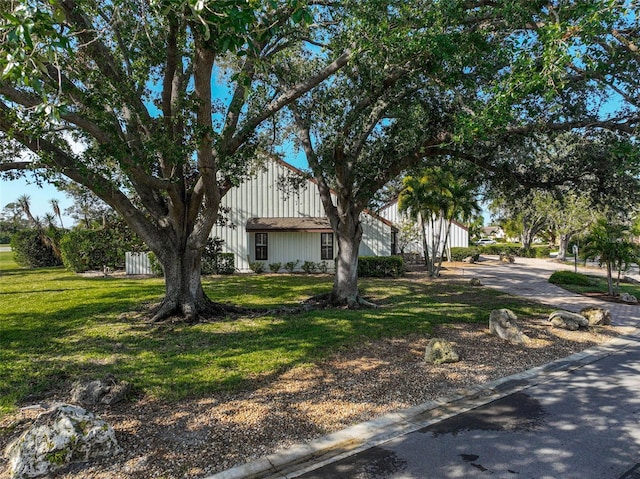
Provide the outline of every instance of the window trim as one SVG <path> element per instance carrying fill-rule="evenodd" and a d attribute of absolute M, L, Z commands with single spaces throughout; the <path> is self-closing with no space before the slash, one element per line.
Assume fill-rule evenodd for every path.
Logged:
<path fill-rule="evenodd" d="M 256 261 L 264 261 L 268 260 L 268 233 L 262 232 L 256 232 L 254 238 L 254 255 Z M 259 242 L 259 237 L 264 240 Z"/>
<path fill-rule="evenodd" d="M 326 260 L 330 261 L 334 259 L 334 233 L 320 233 L 320 250 L 321 248 L 320 255 L 322 261 Z M 325 243 L 325 238 L 330 238 L 330 241 Z M 330 254 L 325 254 L 326 251 Z"/>

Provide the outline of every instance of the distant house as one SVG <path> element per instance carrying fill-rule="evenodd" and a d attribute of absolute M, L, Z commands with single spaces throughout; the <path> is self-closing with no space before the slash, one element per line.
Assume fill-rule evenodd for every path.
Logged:
<path fill-rule="evenodd" d="M 447 248 L 456 247 L 469 247 L 469 232 L 467 227 L 457 221 L 453 221 L 450 227 Z M 389 221 L 398 228 L 409 219 L 407 214 L 400 211 L 398 207 L 398 200 L 394 199 L 385 205 L 378 213 L 381 216 Z M 422 240 L 420 235 L 420 237 L 411 242 L 404 247 L 404 252 L 424 256 Z M 428 247 L 431 248 L 432 234 L 430 226 L 426 227 Z M 441 238 L 440 252 L 442 250 L 444 239 L 444 234 Z"/>
<path fill-rule="evenodd" d="M 491 225 L 482 228 L 482 236 L 486 238 L 497 239 L 505 239 L 506 235 L 502 228 L 497 225 Z"/>
<path fill-rule="evenodd" d="M 248 180 L 233 188 L 223 197 L 221 208 L 226 211 L 224 224 L 214 226 L 210 236 L 223 239 L 222 251 L 234 253 L 236 269 L 246 272 L 250 270 L 249 263 L 259 261 L 266 264 L 294 262 L 298 260 L 297 271 L 305 261 L 325 264 L 329 270 L 333 270 L 337 249 L 336 239 L 324 210 L 316 184 L 310 179 L 306 179 L 304 173 L 291 165 L 278 159 L 269 159 Z M 395 229 L 391 222 L 372 213 L 366 212 L 361 215 L 363 235 L 359 251 L 360 256 L 388 256 L 394 253 Z"/>

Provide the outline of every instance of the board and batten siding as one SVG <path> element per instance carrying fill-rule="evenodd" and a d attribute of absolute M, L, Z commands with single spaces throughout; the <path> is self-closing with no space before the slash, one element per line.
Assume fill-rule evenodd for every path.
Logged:
<path fill-rule="evenodd" d="M 299 173 L 293 168 L 279 161 L 268 160 L 246 181 L 228 191 L 222 200 L 220 207 L 228 209 L 226 225 L 215 225 L 211 232 L 211 237 L 218 237 L 224 241 L 222 247 L 224 252 L 234 253 L 236 260 L 235 267 L 242 272 L 249 271 L 249 261 L 255 261 L 255 232 L 246 232 L 247 221 L 252 218 L 279 218 L 326 217 L 322 203 L 316 184 L 305 180 L 299 188 L 281 187 L 283 177 L 299 178 Z M 306 261 L 321 262 L 321 232 L 301 232 L 265 231 L 268 235 L 268 258 L 264 263 L 283 263 L 300 260 L 296 270 Z M 391 226 L 367 214 L 362 214 L 363 237 L 359 251 L 361 255 L 389 255 L 391 251 Z M 337 254 L 337 242 L 334 234 L 334 258 Z M 328 269 L 333 270 L 333 261 L 327 261 Z"/>
<path fill-rule="evenodd" d="M 455 247 L 469 247 L 469 236 L 468 229 L 463 225 L 455 221 L 453 221 L 449 230 L 448 248 Z M 403 221 L 407 220 L 408 215 L 399 211 L 397 199 L 388 204 L 379 211 L 379 215 L 399 227 Z M 422 253 L 422 242 L 420 240 L 407 246 L 404 252 Z M 429 224 L 426 229 L 427 235 L 427 241 L 430 246 L 432 240 L 431 229 Z M 438 220 L 434 223 L 438 226 Z M 441 241 L 445 241 L 443 236 Z M 416 227 L 419 228 L 418 224 Z"/>

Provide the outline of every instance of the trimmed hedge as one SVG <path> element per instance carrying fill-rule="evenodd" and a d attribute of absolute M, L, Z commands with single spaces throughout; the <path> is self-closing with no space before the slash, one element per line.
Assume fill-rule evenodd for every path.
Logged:
<path fill-rule="evenodd" d="M 51 246 L 42 240 L 42 232 L 35 229 L 26 229 L 16 232 L 11 238 L 10 245 L 14 254 L 14 258 L 17 264 L 24 267 L 34 268 L 59 266 L 63 265 L 62 261 Z M 50 230 L 45 233 L 53 242 L 57 242 L 59 234 L 57 230 Z"/>
<path fill-rule="evenodd" d="M 472 257 L 474 261 L 478 261 L 480 254 L 480 248 L 475 246 L 471 247 L 451 247 L 451 261 L 462 261 L 468 257 Z"/>
<path fill-rule="evenodd" d="M 391 277 L 396 278 L 402 276 L 405 271 L 403 258 L 400 256 L 391 256 L 387 257 L 383 256 L 363 256 L 358 258 L 358 277 Z"/>
<path fill-rule="evenodd" d="M 481 254 L 495 255 L 506 254 L 506 255 L 519 256 L 522 248 L 519 244 L 507 243 L 497 244 L 478 246 L 478 248 Z"/>

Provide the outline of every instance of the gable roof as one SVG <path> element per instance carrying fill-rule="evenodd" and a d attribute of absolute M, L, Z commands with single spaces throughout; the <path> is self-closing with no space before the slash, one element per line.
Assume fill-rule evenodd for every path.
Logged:
<path fill-rule="evenodd" d="M 312 184 L 317 185 L 315 178 L 311 177 L 306 173 L 276 156 L 271 155 L 270 158 L 277 163 L 288 169 L 292 172 L 302 177 L 308 177 L 308 181 Z M 393 231 L 397 231 L 397 226 L 390 221 L 376 213 L 368 209 L 364 209 L 362 212 L 390 227 Z M 330 188 L 331 193 L 337 196 L 337 192 Z"/>

